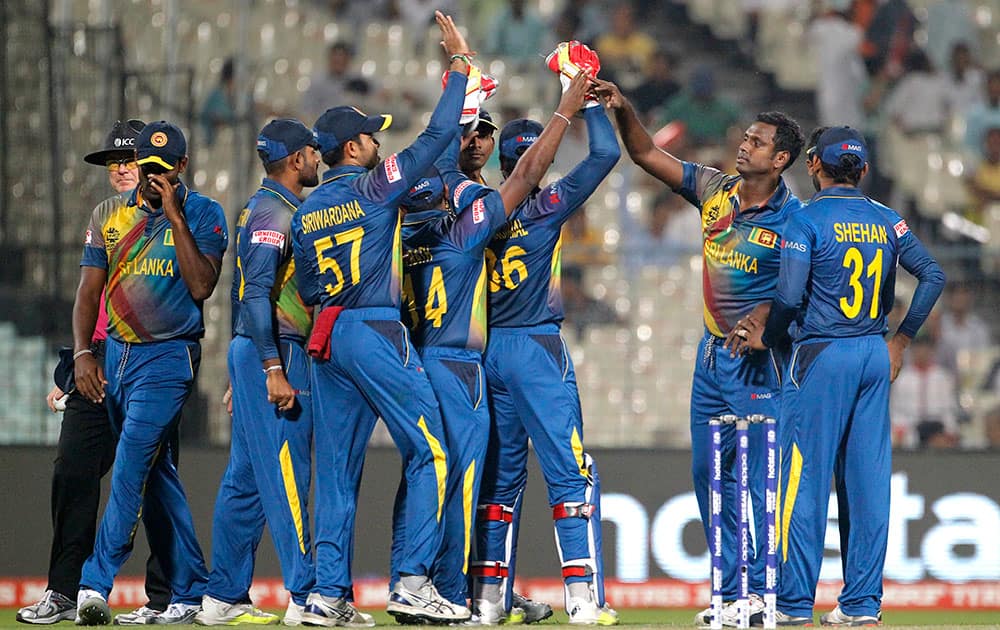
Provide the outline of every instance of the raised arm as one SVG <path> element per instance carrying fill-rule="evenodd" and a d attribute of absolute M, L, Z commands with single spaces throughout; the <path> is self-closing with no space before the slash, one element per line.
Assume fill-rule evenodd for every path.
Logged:
<path fill-rule="evenodd" d="M 643 126 L 631 104 L 614 83 L 597 79 L 596 92 L 605 99 L 606 107 L 613 110 L 622 140 L 631 159 L 644 170 L 672 188 L 679 188 L 683 181 L 684 170 L 681 160 L 655 146 L 650 135 Z"/>
<path fill-rule="evenodd" d="M 580 72 L 570 81 L 570 86 L 563 94 L 557 109 L 537 139 L 519 159 L 511 175 L 498 188 L 508 216 L 538 185 L 552 163 L 562 139 L 568 127 L 572 124 L 570 120 L 583 105 L 585 96 L 591 82 L 585 73 Z"/>

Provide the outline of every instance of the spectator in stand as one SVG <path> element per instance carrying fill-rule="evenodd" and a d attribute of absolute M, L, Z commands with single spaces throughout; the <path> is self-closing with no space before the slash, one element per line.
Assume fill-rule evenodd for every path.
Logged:
<path fill-rule="evenodd" d="M 992 343 L 989 326 L 978 314 L 973 311 L 974 295 L 973 287 L 967 283 L 961 282 L 953 284 L 948 292 L 945 309 L 942 313 L 938 324 L 938 360 L 941 365 L 954 372 L 957 367 L 957 355 L 963 351 L 988 349 Z"/>
<path fill-rule="evenodd" d="M 983 160 L 975 166 L 968 180 L 968 187 L 970 199 L 970 208 L 969 219 L 981 223 L 985 220 L 985 214 L 990 205 L 1000 204 L 1000 127 L 994 127 L 987 130 L 983 144 Z"/>
<path fill-rule="evenodd" d="M 739 122 L 741 116 L 739 107 L 728 99 L 717 94 L 713 69 L 707 66 L 700 66 L 691 73 L 687 89 L 683 90 L 669 101 L 660 116 L 661 124 L 676 121 L 683 125 L 687 142 L 691 144 L 720 144 L 725 143 L 728 129 Z"/>
<path fill-rule="evenodd" d="M 484 49 L 486 53 L 503 56 L 518 65 L 524 66 L 537 60 L 542 52 L 551 48 L 548 35 L 548 29 L 534 9 L 528 7 L 526 0 L 507 0 L 506 5 L 496 14 L 488 31 Z"/>
<path fill-rule="evenodd" d="M 881 76 L 893 79 L 899 76 L 902 71 L 902 64 L 912 45 L 914 28 L 916 20 L 906 0 L 887 0 L 877 8 L 865 34 L 865 39 L 862 45 L 862 52 L 870 76 Z"/>
<path fill-rule="evenodd" d="M 683 257 L 700 253 L 702 244 L 702 228 L 700 215 L 692 211 L 683 197 L 666 190 L 657 195 L 648 210 L 647 222 L 644 226 L 637 222 L 624 204 L 620 206 L 619 222 L 622 233 L 621 249 L 627 266 L 633 269 L 646 265 L 672 265 Z"/>
<path fill-rule="evenodd" d="M 951 0 L 933 0 L 926 5 L 927 14 L 923 21 L 926 31 L 926 43 L 925 47 L 933 65 L 937 68 L 946 68 L 952 58 L 954 47 L 960 43 L 964 43 L 968 46 L 977 41 L 976 25 L 972 13 L 972 2 Z"/>
<path fill-rule="evenodd" d="M 892 124 L 905 136 L 911 137 L 923 133 L 940 134 L 945 130 L 951 116 L 951 88 L 948 78 L 936 71 L 925 52 L 919 49 L 913 49 L 906 58 L 905 73 L 889 94 L 884 110 Z"/>
<path fill-rule="evenodd" d="M 351 72 L 351 67 L 354 57 L 353 47 L 344 42 L 335 42 L 327 48 L 327 64 L 324 70 L 313 77 L 308 89 L 303 94 L 300 105 L 300 118 L 308 124 L 315 120 L 329 108 L 347 102 L 364 104 L 374 90 L 370 82 L 359 75 Z"/>
<path fill-rule="evenodd" d="M 638 86 L 642 79 L 642 75 L 657 47 L 655 40 L 647 34 L 638 29 L 635 22 L 634 10 L 630 2 L 622 0 L 614 7 L 611 17 L 611 30 L 598 37 L 596 43 L 602 62 L 602 76 L 618 84 L 621 89 L 628 91 Z"/>
<path fill-rule="evenodd" d="M 567 2 L 556 19 L 553 28 L 559 41 L 577 40 L 589 44 L 595 43 L 608 22 L 604 10 L 597 0 L 576 0 L 572 2 Z"/>
<path fill-rule="evenodd" d="M 681 90 L 681 85 L 673 78 L 673 72 L 676 62 L 675 58 L 668 50 L 660 48 L 651 57 L 642 81 L 630 94 L 631 101 L 645 123 L 649 123 L 655 110 L 662 107 Z"/>
<path fill-rule="evenodd" d="M 606 264 L 611 262 L 611 258 L 603 248 L 604 241 L 602 233 L 590 226 L 587 215 L 586 206 L 572 215 L 563 226 L 562 233 L 562 263 L 564 271 L 567 267 L 577 267 L 581 268 L 589 265 Z"/>
<path fill-rule="evenodd" d="M 235 124 L 237 120 L 237 112 L 235 78 L 235 63 L 233 58 L 229 57 L 224 62 L 220 73 L 219 82 L 208 94 L 199 113 L 199 119 L 205 138 L 206 145 L 213 146 L 218 129 L 223 126 L 230 126 Z"/>
<path fill-rule="evenodd" d="M 976 156 L 980 155 L 986 130 L 995 127 L 1000 127 L 1000 68 L 995 68 L 989 72 L 986 81 L 985 100 L 970 107 L 966 114 L 966 145 Z"/>
<path fill-rule="evenodd" d="M 864 128 L 865 115 L 863 106 L 864 90 L 867 83 L 867 76 L 860 50 L 863 34 L 860 28 L 850 20 L 851 0 L 824 0 L 824 12 L 814 20 L 809 29 L 809 39 L 814 51 L 818 73 L 822 80 L 817 82 L 815 93 L 818 124 L 822 126 L 846 125 L 859 130 Z"/>
<path fill-rule="evenodd" d="M 977 67 L 968 43 L 961 41 L 954 44 L 947 67 L 948 72 L 949 87 L 954 113 L 964 113 L 973 106 L 983 101 L 983 94 L 984 76 L 982 70 Z"/>
<path fill-rule="evenodd" d="M 932 435 L 935 443 L 943 442 L 958 434 L 958 414 L 957 393 L 955 376 L 937 362 L 935 358 L 936 349 L 930 336 L 918 336 L 911 345 L 908 358 L 897 379 L 892 385 L 890 402 L 893 443 L 894 447 L 913 448 L 925 445 Z"/>
<path fill-rule="evenodd" d="M 613 307 L 588 295 L 584 288 L 584 269 L 580 267 L 563 267 L 561 274 L 561 294 L 566 317 L 565 323 L 574 329 L 578 340 L 584 335 L 588 326 L 612 324 L 620 324 L 621 321 Z"/>

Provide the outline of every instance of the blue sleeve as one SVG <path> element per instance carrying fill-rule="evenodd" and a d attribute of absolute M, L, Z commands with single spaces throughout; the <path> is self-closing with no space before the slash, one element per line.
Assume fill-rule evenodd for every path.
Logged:
<path fill-rule="evenodd" d="M 399 200 L 426 172 L 436 159 L 446 148 L 454 135 L 460 132 L 458 124 L 465 95 L 467 77 L 461 73 L 449 72 L 446 86 L 427 127 L 407 149 L 389 156 L 369 172 L 355 179 L 353 184 L 361 195 L 384 207 L 395 208 Z"/>
<path fill-rule="evenodd" d="M 296 281 L 300 296 L 306 306 L 314 306 L 320 303 L 322 296 L 319 283 L 315 279 L 311 266 L 316 261 L 316 254 L 306 250 L 307 245 L 301 241 L 305 236 L 302 231 L 301 220 L 301 208 L 293 215 L 292 222 L 291 235 L 295 265 Z"/>
<path fill-rule="evenodd" d="M 240 315 L 253 342 L 261 361 L 280 357 L 276 343 L 275 324 L 271 299 L 277 271 L 285 254 L 289 230 L 288 213 L 280 208 L 276 209 L 268 204 L 262 203 L 255 208 L 244 232 L 248 242 L 239 257 L 243 270 L 244 284 Z"/>
<path fill-rule="evenodd" d="M 501 194 L 497 191 L 486 188 L 483 196 L 472 200 L 467 206 L 459 208 L 459 214 L 452 226 L 450 236 L 454 244 L 462 250 L 475 256 L 481 256 L 495 232 L 506 222 L 507 217 Z"/>
<path fill-rule="evenodd" d="M 581 206 L 610 172 L 622 154 L 613 128 L 602 107 L 583 109 L 583 116 L 587 124 L 589 140 L 589 155 L 567 175 L 554 183 L 538 195 L 538 203 L 529 205 L 537 216 L 550 215 L 557 224 L 565 222 L 573 212 Z"/>
<path fill-rule="evenodd" d="M 98 214 L 99 206 L 92 214 L 91 219 L 85 234 L 83 255 L 81 259 L 80 266 L 86 266 L 95 267 L 107 270 L 109 265 L 103 234 L 101 222 Z"/>
<path fill-rule="evenodd" d="M 812 251 L 816 246 L 814 231 L 800 214 L 796 214 L 787 222 L 783 235 L 777 291 L 763 332 L 762 341 L 768 348 L 778 345 L 787 334 L 788 326 L 795 320 L 804 301 L 811 270 L 811 261 Z"/>
<path fill-rule="evenodd" d="M 203 254 L 221 260 L 228 246 L 228 227 L 222 207 L 219 203 L 207 197 L 203 197 L 198 201 L 202 201 L 205 205 L 198 214 L 197 224 L 190 226 L 198 249 Z"/>
<path fill-rule="evenodd" d="M 908 231 L 899 240 L 899 264 L 919 281 L 914 293 L 908 311 L 897 331 L 913 339 L 927 318 L 943 289 L 945 282 L 945 275 L 941 267 L 915 235 Z"/>
<path fill-rule="evenodd" d="M 674 190 L 674 192 L 680 195 L 686 200 L 693 205 L 700 208 L 701 202 L 697 192 L 697 164 L 683 161 L 683 175 L 681 187 Z"/>

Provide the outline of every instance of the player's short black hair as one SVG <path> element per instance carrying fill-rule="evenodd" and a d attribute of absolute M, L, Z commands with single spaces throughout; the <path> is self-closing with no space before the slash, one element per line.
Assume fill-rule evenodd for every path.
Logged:
<path fill-rule="evenodd" d="M 786 150 L 789 154 L 789 161 L 784 165 L 783 171 L 790 167 L 796 160 L 805 142 L 803 133 L 797 122 L 782 112 L 776 111 L 769 111 L 756 114 L 755 121 L 774 126 L 776 130 L 774 139 L 775 153 Z"/>
<path fill-rule="evenodd" d="M 346 139 L 335 148 L 322 154 L 322 161 L 328 166 L 332 167 L 338 165 L 344 160 L 345 154 L 345 148 L 348 141 L 353 141 L 356 143 L 360 143 L 360 135 L 356 135 Z"/>
<path fill-rule="evenodd" d="M 850 154 L 845 154 L 840 156 L 836 166 L 822 162 L 821 166 L 824 172 L 837 184 L 846 184 L 852 186 L 857 186 L 860 181 L 862 171 L 866 163 L 860 157 Z"/>
<path fill-rule="evenodd" d="M 284 170 L 290 156 L 287 156 L 271 162 L 264 163 L 264 167 L 265 173 L 269 176 L 277 174 Z"/>

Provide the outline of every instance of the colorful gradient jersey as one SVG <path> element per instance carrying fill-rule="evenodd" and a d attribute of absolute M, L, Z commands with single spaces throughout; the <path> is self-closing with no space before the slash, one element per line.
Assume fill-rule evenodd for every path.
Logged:
<path fill-rule="evenodd" d="M 433 163 L 459 129 L 452 115 L 463 99 L 466 80 L 460 73 L 450 72 L 447 85 L 428 126 L 408 148 L 387 158 L 370 170 L 360 166 L 338 166 L 327 171 L 320 186 L 314 190 L 300 206 L 292 220 L 292 239 L 300 294 L 306 304 L 352 308 L 381 307 L 400 308 L 402 265 L 399 200 Z"/>
<path fill-rule="evenodd" d="M 295 195 L 276 181 L 266 178 L 238 216 L 235 235 L 236 253 L 232 292 L 233 334 L 251 337 L 262 361 L 279 357 L 277 343 L 279 336 L 302 342 L 309 333 L 312 323 L 312 309 L 304 304 L 298 294 L 290 235 L 290 220 L 300 201 Z"/>
<path fill-rule="evenodd" d="M 503 203 L 498 192 L 490 191 L 485 196 L 477 198 L 456 216 L 444 210 L 432 210 L 407 214 L 403 223 L 404 298 L 403 320 L 413 331 L 414 345 L 420 348 L 429 346 L 459 348 L 481 352 L 485 349 L 486 325 L 487 271 L 484 256 L 487 243 L 506 218 Z"/>
<path fill-rule="evenodd" d="M 620 151 L 613 128 L 601 107 L 583 109 L 589 136 L 589 155 L 566 176 L 525 199 L 496 233 L 486 252 L 487 262 L 491 271 L 489 305 L 490 327 L 518 327 L 561 322 L 564 318 L 560 288 L 561 248 L 561 229 L 564 222 L 582 205 L 612 169 L 620 156 Z"/>
<path fill-rule="evenodd" d="M 140 343 L 180 338 L 200 338 L 203 334 L 202 303 L 194 300 L 182 277 L 176 254 L 172 229 L 161 208 L 155 211 L 138 199 L 138 188 L 129 195 L 117 195 L 106 200 L 95 208 L 86 235 L 81 265 L 107 269 L 106 306 L 109 321 L 107 334 L 121 342 Z M 221 261 L 228 243 L 228 230 L 222 207 L 215 201 L 189 189 L 182 183 L 176 191 L 188 226 L 201 253 Z"/>
<path fill-rule="evenodd" d="M 710 333 L 719 337 L 726 336 L 740 317 L 749 313 L 756 304 L 772 299 L 777 286 L 782 232 L 786 222 L 802 205 L 799 199 L 792 195 L 781 178 L 775 192 L 764 206 L 741 210 L 739 196 L 742 177 L 728 175 L 708 166 L 685 162 L 682 186 L 674 191 L 699 208 L 702 216 L 704 324 Z"/>

